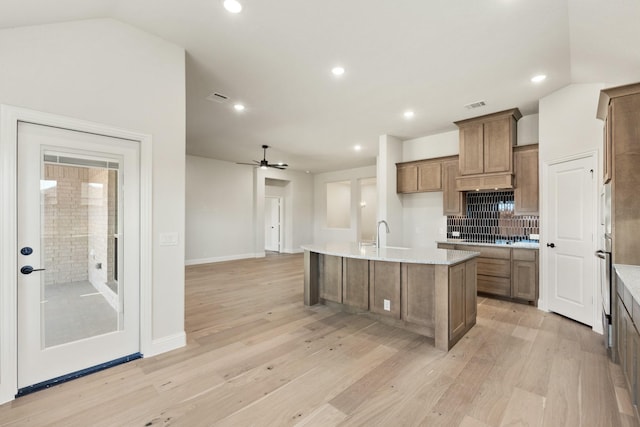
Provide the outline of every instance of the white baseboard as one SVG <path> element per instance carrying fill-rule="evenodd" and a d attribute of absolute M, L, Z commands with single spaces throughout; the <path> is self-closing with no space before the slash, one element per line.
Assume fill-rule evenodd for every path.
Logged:
<path fill-rule="evenodd" d="M 285 248 L 283 251 L 283 253 L 291 254 L 302 253 L 305 251 L 301 248 L 292 249 L 290 248 Z"/>
<path fill-rule="evenodd" d="M 186 334 L 184 331 L 179 333 L 169 336 L 156 339 L 151 342 L 150 348 L 146 349 L 143 353 L 143 357 L 150 357 L 176 349 L 186 346 Z"/>
<path fill-rule="evenodd" d="M 212 263 L 242 259 L 255 258 L 262 256 L 264 256 L 264 252 L 262 255 L 255 253 L 250 253 L 246 254 L 239 254 L 226 256 L 216 257 L 197 259 L 189 259 L 184 261 L 186 266 Z"/>

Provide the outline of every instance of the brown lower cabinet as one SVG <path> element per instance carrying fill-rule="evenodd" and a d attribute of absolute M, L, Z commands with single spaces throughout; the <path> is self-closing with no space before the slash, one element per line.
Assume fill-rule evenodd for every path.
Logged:
<path fill-rule="evenodd" d="M 376 261 L 368 261 L 370 278 L 369 289 L 369 297 L 370 311 L 377 314 L 394 318 L 395 319 L 400 319 L 400 282 L 401 278 L 400 273 L 400 263 L 396 262 Z M 388 301 L 388 307 L 385 309 L 385 300 Z"/>
<path fill-rule="evenodd" d="M 538 297 L 538 250 L 506 247 L 479 246 L 445 243 L 438 243 L 438 248 L 462 250 L 480 252 L 480 256 L 477 259 L 477 291 L 483 293 L 512 299 L 516 301 L 527 302 L 536 304 Z"/>
<path fill-rule="evenodd" d="M 319 286 L 318 293 L 320 298 L 331 301 L 341 303 L 343 294 L 342 289 L 342 276 L 343 272 L 342 263 L 342 257 L 320 254 L 318 257 L 318 264 Z"/>
<path fill-rule="evenodd" d="M 369 310 L 369 260 L 349 258 L 343 258 L 343 277 L 344 279 L 342 291 L 342 301 L 344 304 L 365 310 Z"/>
<path fill-rule="evenodd" d="M 628 311 L 631 307 L 626 307 L 621 297 L 617 294 L 616 299 L 617 314 L 615 327 L 616 331 L 616 350 L 619 362 L 621 367 L 630 393 L 631 404 L 637 407 L 640 402 L 640 335 Z"/>

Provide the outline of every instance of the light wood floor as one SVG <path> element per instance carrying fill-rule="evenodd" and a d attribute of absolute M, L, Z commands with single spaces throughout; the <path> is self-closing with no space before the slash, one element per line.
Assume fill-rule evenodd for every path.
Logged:
<path fill-rule="evenodd" d="M 302 255 L 288 255 L 189 267 L 186 271 L 186 327 L 189 344 L 184 348 L 152 358 L 135 361 L 0 405 L 0 425 L 41 426 L 49 425 L 72 426 L 290 426 L 332 426 L 337 425 L 404 426 L 625 426 L 637 425 L 619 366 L 609 363 L 603 351 L 602 338 L 584 326 L 532 307 L 488 299 L 479 299 L 478 324 L 448 354 L 434 349 L 432 340 L 355 315 L 337 313 L 323 306 L 307 308 L 302 305 Z"/>

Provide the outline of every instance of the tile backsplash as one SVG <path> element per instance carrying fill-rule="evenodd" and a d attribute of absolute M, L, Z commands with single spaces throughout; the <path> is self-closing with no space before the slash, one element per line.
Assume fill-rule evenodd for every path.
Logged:
<path fill-rule="evenodd" d="M 471 192 L 466 193 L 467 207 L 466 216 L 447 216 L 447 238 L 458 238 L 478 242 L 494 243 L 498 240 L 504 240 L 514 242 L 528 240 L 530 234 L 539 234 L 539 216 L 532 215 L 520 216 L 514 214 L 514 191 Z M 454 237 L 452 232 L 459 232 L 459 236 Z"/>

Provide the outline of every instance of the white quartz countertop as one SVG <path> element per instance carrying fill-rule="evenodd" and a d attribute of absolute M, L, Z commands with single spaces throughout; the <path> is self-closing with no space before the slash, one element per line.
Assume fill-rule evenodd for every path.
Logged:
<path fill-rule="evenodd" d="M 515 248 L 534 249 L 539 249 L 539 243 L 524 242 L 502 243 L 493 243 L 473 242 L 467 241 L 460 239 L 449 239 L 445 240 L 440 240 L 436 243 L 454 244 L 476 246 L 502 247 L 507 248 L 511 247 Z"/>
<path fill-rule="evenodd" d="M 329 255 L 378 261 L 383 261 L 428 264 L 442 264 L 447 265 L 456 264 L 478 256 L 479 252 L 453 250 L 422 248 L 410 248 L 388 247 L 377 248 L 374 246 L 361 246 L 356 243 L 352 243 L 335 242 L 333 243 L 315 244 L 301 245 L 303 250 Z"/>
<path fill-rule="evenodd" d="M 633 298 L 637 303 L 640 303 L 640 266 L 618 264 L 614 264 L 615 271 L 618 276 L 624 284 Z"/>

